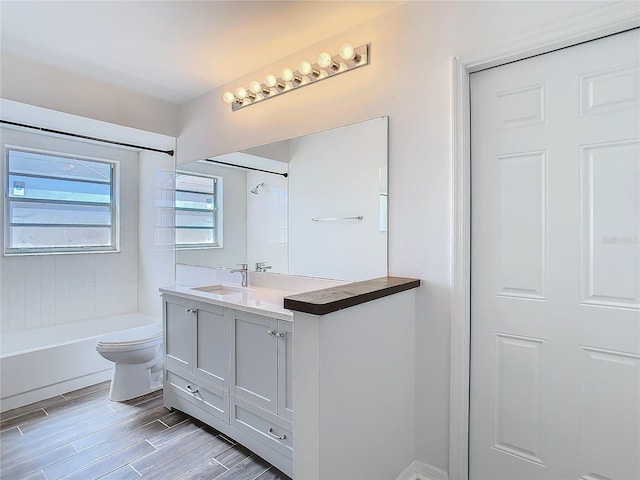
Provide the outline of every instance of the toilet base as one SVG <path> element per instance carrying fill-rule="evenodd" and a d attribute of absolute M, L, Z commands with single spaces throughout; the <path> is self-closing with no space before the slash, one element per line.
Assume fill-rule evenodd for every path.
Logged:
<path fill-rule="evenodd" d="M 162 388 L 163 380 L 163 376 L 162 361 L 150 368 L 144 364 L 115 364 L 110 388 L 109 399 L 113 401 L 123 401 L 142 396 Z"/>

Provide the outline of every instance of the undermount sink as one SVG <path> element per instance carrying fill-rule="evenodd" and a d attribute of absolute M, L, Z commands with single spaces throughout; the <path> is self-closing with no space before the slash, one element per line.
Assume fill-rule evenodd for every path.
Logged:
<path fill-rule="evenodd" d="M 195 290 L 222 296 L 243 293 L 246 291 L 243 289 L 222 285 L 210 285 L 208 286 L 196 287 L 192 287 L 192 290 Z"/>

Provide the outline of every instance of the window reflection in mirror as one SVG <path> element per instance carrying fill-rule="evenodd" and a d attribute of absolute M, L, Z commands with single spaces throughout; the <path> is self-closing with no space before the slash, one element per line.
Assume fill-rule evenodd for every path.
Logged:
<path fill-rule="evenodd" d="M 175 244 L 177 249 L 222 247 L 222 235 L 218 228 L 218 214 L 223 215 L 217 201 L 218 193 L 221 189 L 222 179 L 214 176 L 189 174 L 177 171 L 175 182 Z"/>

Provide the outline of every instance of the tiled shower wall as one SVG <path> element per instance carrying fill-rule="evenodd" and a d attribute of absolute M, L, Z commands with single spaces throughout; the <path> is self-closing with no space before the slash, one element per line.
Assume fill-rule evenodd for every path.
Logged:
<path fill-rule="evenodd" d="M 159 287 L 172 285 L 175 279 L 174 228 L 174 183 L 175 179 L 173 158 L 162 153 L 143 151 L 139 152 L 139 167 L 140 173 L 138 193 L 139 200 L 138 209 L 139 214 L 138 243 L 138 311 L 153 316 L 159 321 L 162 317 L 162 303 L 159 293 Z"/>
<path fill-rule="evenodd" d="M 5 145 L 25 147 L 120 161 L 120 252 L 96 254 L 60 254 L 1 257 L 0 262 L 1 277 L 0 298 L 0 332 L 8 332 L 73 321 L 112 314 L 138 311 L 138 156 L 137 152 L 69 140 L 18 130 L 0 129 L 4 172 Z M 3 198 L 5 185 L 3 180 L 2 185 Z"/>

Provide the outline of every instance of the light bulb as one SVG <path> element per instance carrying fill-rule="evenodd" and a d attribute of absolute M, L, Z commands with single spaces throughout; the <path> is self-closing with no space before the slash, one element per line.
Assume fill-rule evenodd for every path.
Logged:
<path fill-rule="evenodd" d="M 272 88 L 276 86 L 277 82 L 277 80 L 275 76 L 271 74 L 268 74 L 265 78 L 264 83 L 267 87 Z"/>
<path fill-rule="evenodd" d="M 238 87 L 236 90 L 236 97 L 240 99 L 245 99 L 247 96 L 247 91 L 246 89 L 242 87 Z"/>
<path fill-rule="evenodd" d="M 262 85 L 257 81 L 252 81 L 249 85 L 249 90 L 255 94 L 257 94 L 262 92 Z"/>
<path fill-rule="evenodd" d="M 302 61 L 298 66 L 298 71 L 303 75 L 307 75 L 311 74 L 313 70 L 311 65 L 310 62 L 306 61 Z"/>
<path fill-rule="evenodd" d="M 224 103 L 228 104 L 232 104 L 235 100 L 235 95 L 231 92 L 225 92 L 222 97 Z"/>
<path fill-rule="evenodd" d="M 330 54 L 326 52 L 323 52 L 318 55 L 317 60 L 318 65 L 323 68 L 327 68 L 333 65 L 334 65 L 334 63 Z"/>
<path fill-rule="evenodd" d="M 284 68 L 281 73 L 281 77 L 284 81 L 289 82 L 293 80 L 294 79 L 294 75 L 292 70 L 289 68 Z"/>
<path fill-rule="evenodd" d="M 351 44 L 350 43 L 346 43 L 341 46 L 339 50 L 339 54 L 341 58 L 348 61 L 354 59 L 356 55 L 355 50 Z"/>

